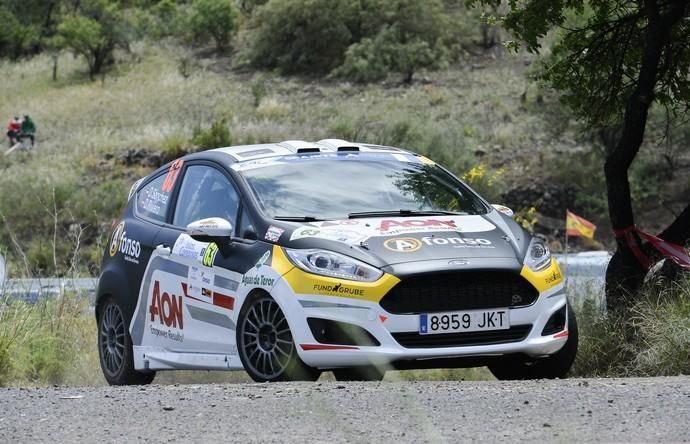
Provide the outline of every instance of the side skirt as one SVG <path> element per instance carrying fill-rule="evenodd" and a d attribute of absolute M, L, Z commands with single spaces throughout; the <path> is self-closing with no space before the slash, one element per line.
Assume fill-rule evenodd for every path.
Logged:
<path fill-rule="evenodd" d="M 134 358 L 134 366 L 136 370 L 240 370 L 244 369 L 238 355 L 233 355 L 196 353 L 187 353 L 173 352 L 162 348 L 141 346 L 133 346 Z"/>

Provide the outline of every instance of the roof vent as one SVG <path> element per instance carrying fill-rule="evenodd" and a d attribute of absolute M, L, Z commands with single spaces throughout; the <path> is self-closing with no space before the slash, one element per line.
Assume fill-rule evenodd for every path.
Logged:
<path fill-rule="evenodd" d="M 277 144 L 278 145 L 289 150 L 294 153 L 298 153 L 321 152 L 321 147 L 314 143 L 298 140 L 290 140 L 288 141 L 284 141 Z"/>
<path fill-rule="evenodd" d="M 319 141 L 318 144 L 325 146 L 333 150 L 340 152 L 347 152 L 360 151 L 359 146 L 351 142 L 345 140 L 337 139 L 325 139 Z"/>

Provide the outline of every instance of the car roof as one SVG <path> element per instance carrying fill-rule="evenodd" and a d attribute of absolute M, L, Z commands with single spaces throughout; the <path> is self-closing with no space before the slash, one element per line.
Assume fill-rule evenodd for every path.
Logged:
<path fill-rule="evenodd" d="M 324 139 L 317 142 L 310 142 L 299 140 L 291 140 L 275 143 L 234 146 L 214 149 L 209 152 L 223 153 L 231 158 L 231 163 L 297 154 L 323 152 L 369 152 L 392 153 L 399 153 L 416 154 L 400 148 L 371 144 L 350 142 L 345 140 L 337 139 Z"/>

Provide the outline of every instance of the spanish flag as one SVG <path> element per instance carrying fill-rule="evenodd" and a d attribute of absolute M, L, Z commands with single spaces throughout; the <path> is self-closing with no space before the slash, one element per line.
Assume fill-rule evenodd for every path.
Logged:
<path fill-rule="evenodd" d="M 585 237 L 589 239 L 593 239 L 594 233 L 597 227 L 592 223 L 581 217 L 576 215 L 568 210 L 566 210 L 566 231 L 568 236 L 580 236 Z"/>

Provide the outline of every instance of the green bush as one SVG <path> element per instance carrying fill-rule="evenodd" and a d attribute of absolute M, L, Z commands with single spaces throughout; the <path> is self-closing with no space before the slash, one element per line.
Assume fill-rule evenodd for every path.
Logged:
<path fill-rule="evenodd" d="M 295 73 L 326 74 L 341 64 L 346 50 L 358 37 L 351 32 L 357 27 L 360 11 L 360 2 L 356 0 L 271 0 L 267 3 L 257 8 L 250 22 L 250 34 L 249 59 L 254 66 L 262 68 L 276 68 L 285 73 Z"/>
<path fill-rule="evenodd" d="M 254 102 L 254 107 L 257 108 L 261 103 L 262 99 L 266 96 L 267 92 L 266 79 L 262 74 L 258 74 L 253 77 L 250 86 Z"/>
<path fill-rule="evenodd" d="M 0 23 L 3 23 L 0 27 L 0 58 L 4 56 L 8 56 L 13 59 L 16 59 L 22 55 L 30 51 L 33 46 L 37 45 L 40 37 L 40 29 L 35 26 L 24 26 L 18 19 L 9 9 L 0 5 Z"/>
<path fill-rule="evenodd" d="M 210 38 L 214 40 L 217 51 L 221 51 L 227 47 L 230 41 L 232 34 L 236 31 L 239 12 L 231 0 L 193 0 L 190 22 L 191 29 L 195 37 L 200 40 Z"/>
<path fill-rule="evenodd" d="M 257 9 L 250 23 L 250 38 L 249 57 L 254 67 L 277 68 L 285 73 L 334 74 L 362 82 L 383 79 L 389 71 L 402 73 L 408 82 L 420 68 L 433 68 L 441 66 L 446 60 L 444 37 L 447 26 L 443 5 L 439 0 L 272 0 Z"/>
<path fill-rule="evenodd" d="M 222 119 L 212 123 L 211 127 L 205 130 L 200 128 L 196 128 L 193 133 L 192 142 L 195 145 L 203 149 L 208 149 L 228 146 L 232 145 L 232 138 L 226 119 Z"/>
<path fill-rule="evenodd" d="M 447 52 L 443 39 L 447 25 L 447 21 L 440 1 L 403 0 L 385 1 L 380 4 L 382 14 L 381 18 L 383 25 L 380 31 L 372 37 L 365 38 L 348 48 L 343 65 L 334 71 L 334 75 L 348 78 L 360 82 L 369 82 L 384 79 L 390 71 L 402 74 L 406 83 L 411 83 L 414 73 L 423 68 L 432 69 L 442 67 L 447 61 Z"/>

